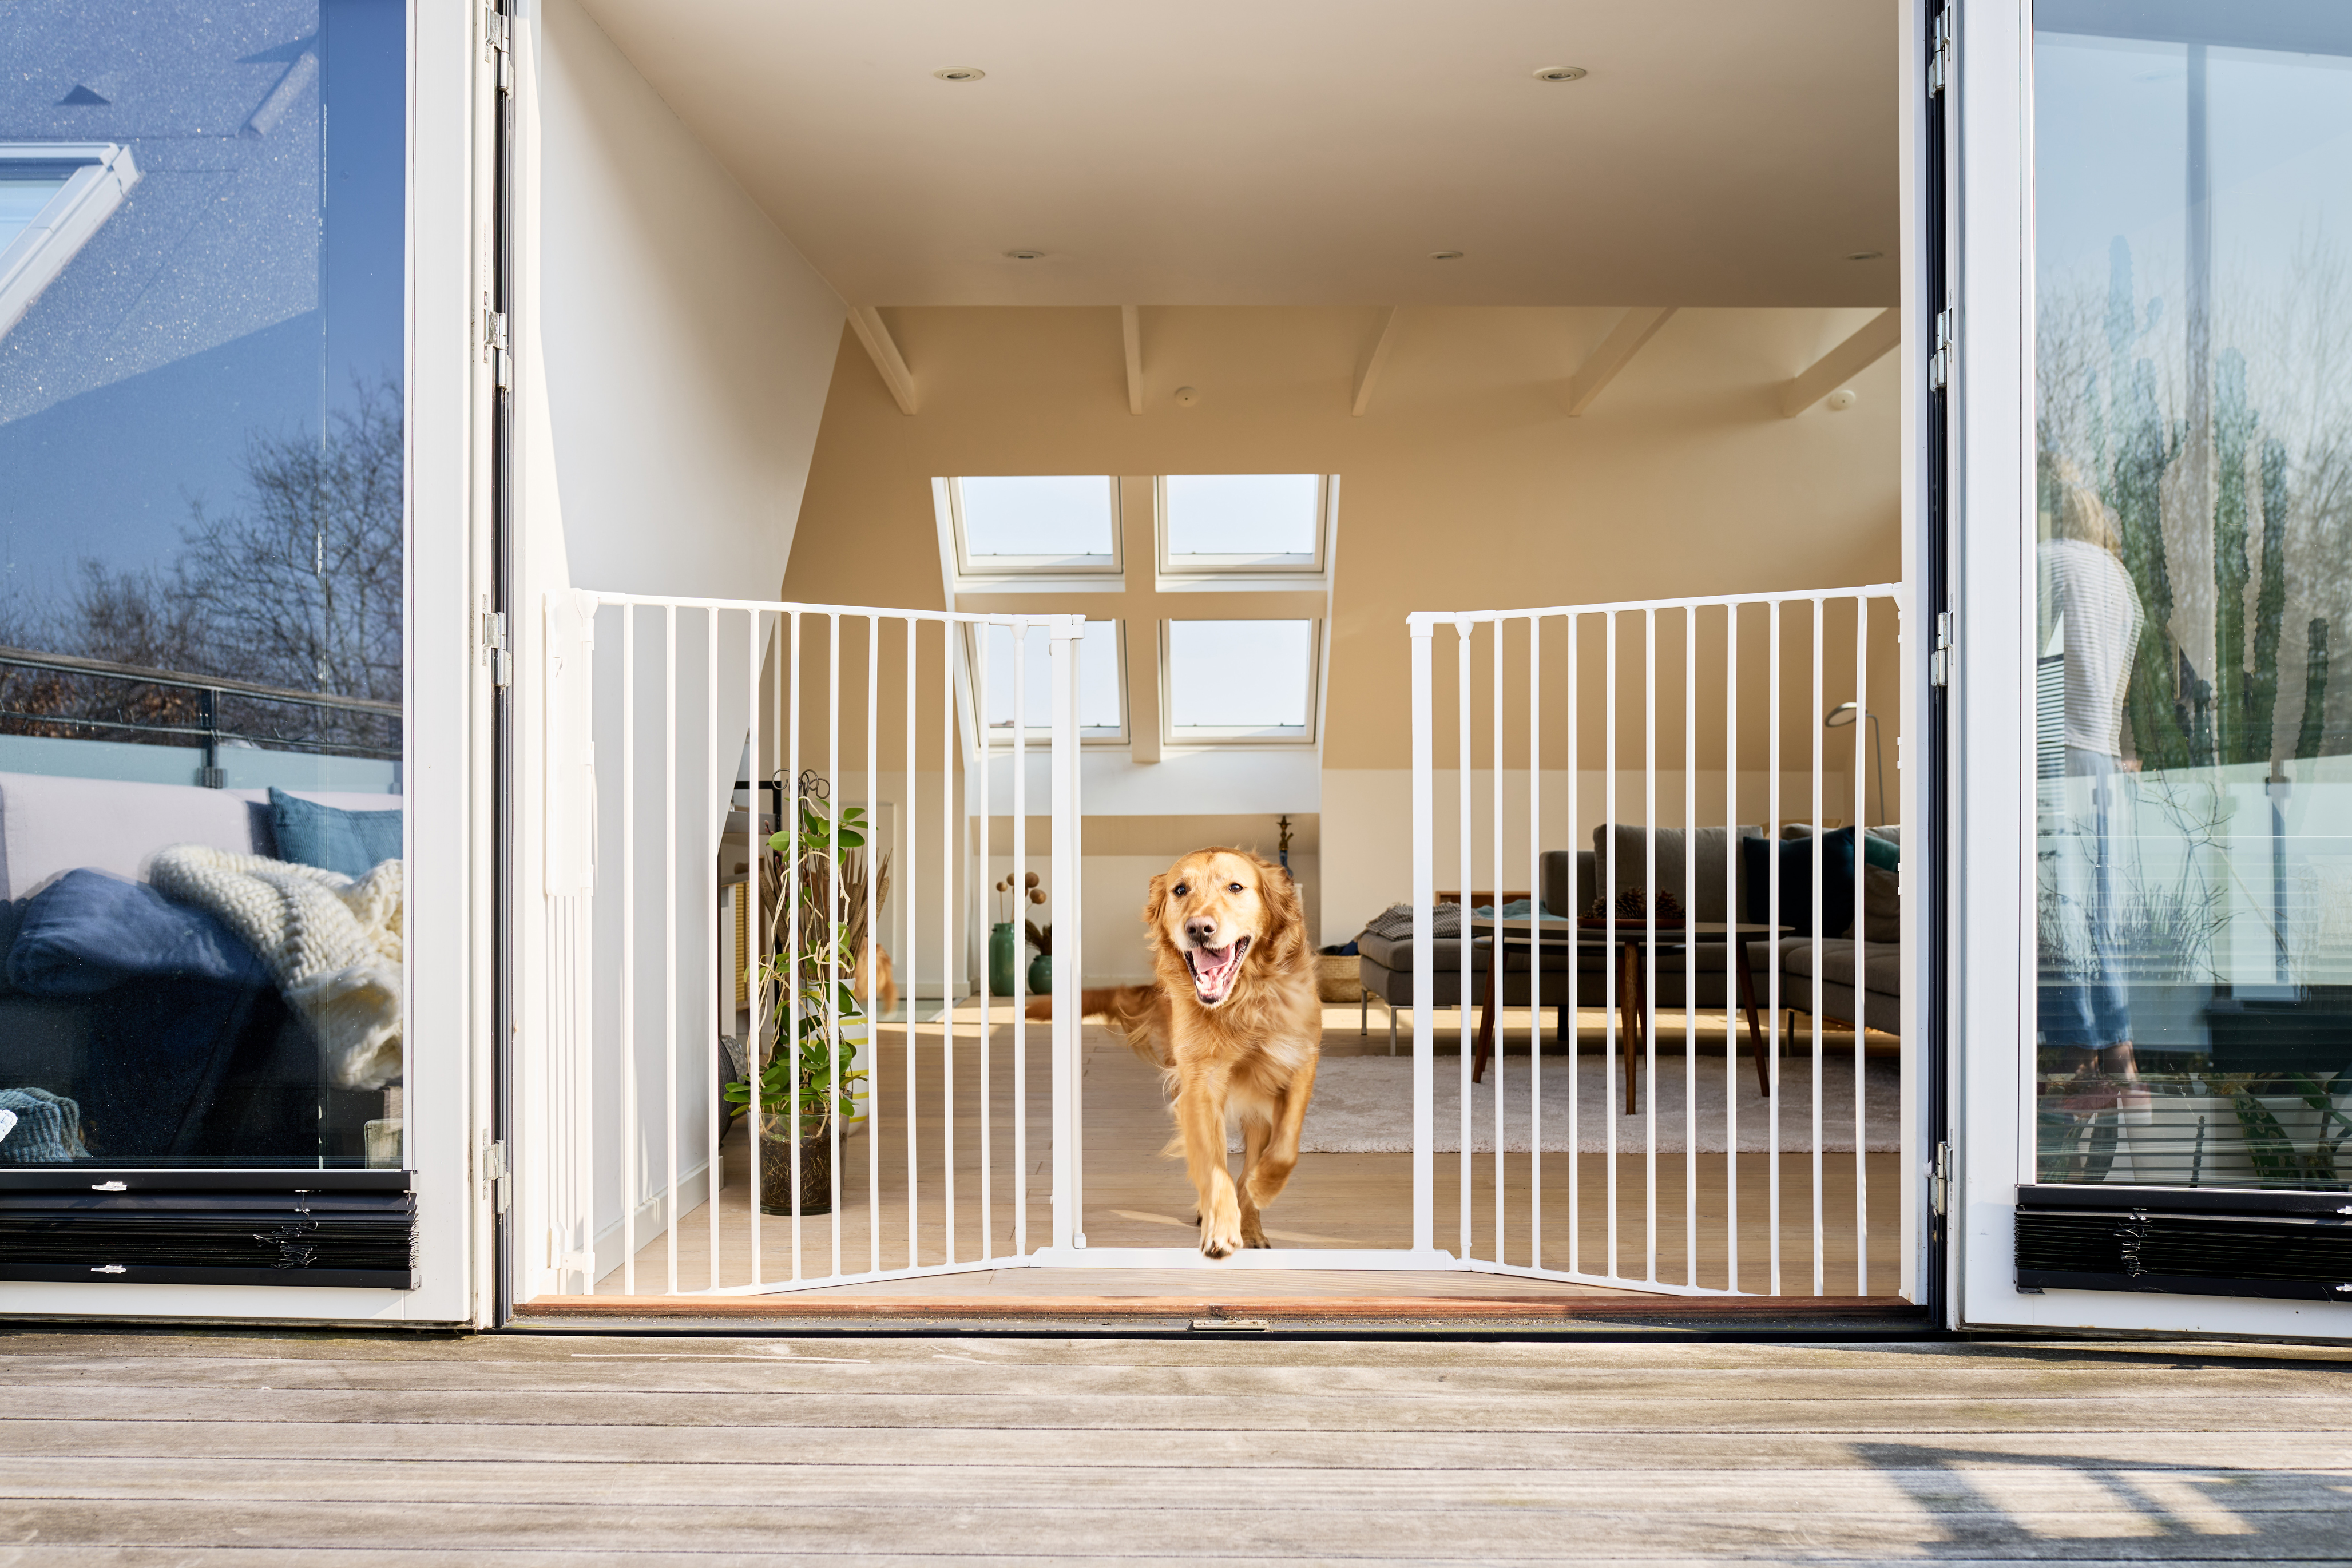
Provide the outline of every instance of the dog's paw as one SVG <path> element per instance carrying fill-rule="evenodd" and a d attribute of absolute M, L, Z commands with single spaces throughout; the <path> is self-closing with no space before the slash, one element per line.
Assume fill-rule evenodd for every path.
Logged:
<path fill-rule="evenodd" d="M 1255 1216 L 1244 1218 L 1242 1234 L 1244 1248 L 1254 1249 L 1270 1249 L 1271 1244 Z"/>
<path fill-rule="evenodd" d="M 1217 1221 L 1202 1224 L 1200 1246 L 1203 1254 L 1213 1260 L 1223 1259 L 1243 1249 L 1246 1245 L 1237 1216 L 1229 1215 Z"/>

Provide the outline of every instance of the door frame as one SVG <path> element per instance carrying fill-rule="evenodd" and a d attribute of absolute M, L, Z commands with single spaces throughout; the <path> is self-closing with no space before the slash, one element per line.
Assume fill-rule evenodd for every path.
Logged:
<path fill-rule="evenodd" d="M 1953 803 L 1949 951 L 1958 1180 L 1952 1199 L 1950 1327 L 2089 1330 L 2332 1339 L 2352 1338 L 2352 1317 L 2336 1303 L 2078 1290 L 2020 1291 L 2014 1277 L 2018 1186 L 2032 1179 L 2032 1042 L 2034 1037 L 2034 819 L 2032 613 L 2035 404 L 2032 0 L 1969 0 L 1958 16 L 1946 110 L 1952 150 L 1952 263 L 1958 350 L 1951 391 L 1954 528 L 1950 555 L 1957 632 L 1949 693 L 1952 758 L 1947 776 Z"/>

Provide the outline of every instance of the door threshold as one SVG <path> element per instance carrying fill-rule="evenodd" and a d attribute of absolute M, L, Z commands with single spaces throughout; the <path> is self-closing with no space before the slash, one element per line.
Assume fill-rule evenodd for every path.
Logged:
<path fill-rule="evenodd" d="M 789 1325 L 795 1331 L 933 1332 L 1018 1328 L 1048 1334 L 1087 1330 L 1228 1333 L 1276 1329 L 1414 1330 L 1664 1329 L 1684 1332 L 1867 1332 L 1925 1328 L 1930 1321 L 1924 1307 L 1898 1297 L 1692 1297 L 1630 1292 L 1517 1297 L 1078 1295 L 1052 1296 L 777 1294 L 761 1297 L 642 1296 L 550 1296 L 516 1306 L 511 1326 L 520 1330 L 610 1332 L 634 1326 L 656 1333 L 750 1329 L 753 1324 Z"/>

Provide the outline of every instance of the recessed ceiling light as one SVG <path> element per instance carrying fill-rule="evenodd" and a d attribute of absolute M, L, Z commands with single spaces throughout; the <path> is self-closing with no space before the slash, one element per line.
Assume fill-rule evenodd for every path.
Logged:
<path fill-rule="evenodd" d="M 1003 253 L 1007 258 L 1022 261 L 1031 261 L 1041 259 L 1045 253 L 1033 249 L 1013 249 Z"/>
<path fill-rule="evenodd" d="M 1844 259 L 1852 262 L 1864 262 L 1882 259 L 1885 254 L 1882 251 L 1876 250 L 1867 250 L 1846 254 Z"/>
<path fill-rule="evenodd" d="M 940 68 L 930 73 L 938 79 L 953 82 L 961 82 L 982 79 L 986 73 L 982 68 L 971 67 L 952 67 Z"/>
<path fill-rule="evenodd" d="M 1430 253 L 1430 259 L 1443 261 L 1463 258 L 1465 253 L 1458 250 L 1443 250 Z"/>
<path fill-rule="evenodd" d="M 1536 79 L 1546 81 L 1569 81 L 1581 78 L 1589 74 L 1585 68 L 1568 66 L 1555 66 L 1538 68 L 1532 73 Z"/>

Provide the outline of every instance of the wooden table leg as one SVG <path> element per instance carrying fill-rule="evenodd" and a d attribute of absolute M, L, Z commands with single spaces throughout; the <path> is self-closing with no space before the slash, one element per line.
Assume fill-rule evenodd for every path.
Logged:
<path fill-rule="evenodd" d="M 1473 1082 L 1483 1082 L 1483 1073 L 1491 1051 L 1499 998 L 1500 977 L 1503 965 L 1503 952 L 1498 939 L 1490 951 L 1487 982 L 1483 999 L 1474 1061 Z"/>
<path fill-rule="evenodd" d="M 1749 1047 L 1756 1064 L 1760 1095 L 1769 1099 L 1770 1092 L 1769 1070 L 1759 1031 L 1758 1005 L 1755 995 L 1752 974 L 1744 939 L 1734 932 L 1729 938 L 1733 945 L 1737 977 L 1746 1019 Z"/>
<path fill-rule="evenodd" d="M 1642 972 L 1633 943 L 1620 943 L 1621 1050 L 1625 1087 L 1625 1115 L 1636 1113 L 1637 1093 L 1635 1076 L 1636 1053 L 1643 1039 L 1642 1029 L 1644 1008 L 1638 991 Z"/>

